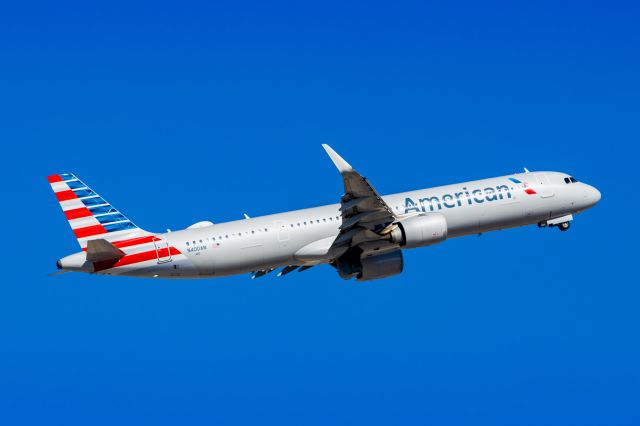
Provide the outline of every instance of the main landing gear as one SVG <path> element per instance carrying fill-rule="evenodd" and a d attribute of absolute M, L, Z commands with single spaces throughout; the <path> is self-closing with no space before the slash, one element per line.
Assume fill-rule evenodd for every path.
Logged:
<path fill-rule="evenodd" d="M 560 231 L 564 232 L 565 231 L 569 230 L 570 226 L 570 222 L 563 222 L 557 225 Z"/>

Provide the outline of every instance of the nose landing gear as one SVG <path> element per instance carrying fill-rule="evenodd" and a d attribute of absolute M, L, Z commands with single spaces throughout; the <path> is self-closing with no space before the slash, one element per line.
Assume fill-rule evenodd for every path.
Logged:
<path fill-rule="evenodd" d="M 537 223 L 539 227 L 558 227 L 559 230 L 563 232 L 568 230 L 570 227 L 570 223 L 573 219 L 573 215 L 567 215 L 553 219 Z"/>

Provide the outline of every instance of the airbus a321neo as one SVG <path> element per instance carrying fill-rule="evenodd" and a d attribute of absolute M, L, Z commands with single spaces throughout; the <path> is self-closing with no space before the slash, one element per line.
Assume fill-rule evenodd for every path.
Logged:
<path fill-rule="evenodd" d="M 96 274 L 162 278 L 207 278 L 249 273 L 256 279 L 278 269 L 278 277 L 325 263 L 334 267 L 342 278 L 364 281 L 384 278 L 401 273 L 403 269 L 402 250 L 430 246 L 451 238 L 534 224 L 543 227 L 556 227 L 562 231 L 567 231 L 574 216 L 593 206 L 602 198 L 598 190 L 563 172 L 528 172 L 522 173 L 384 196 L 379 195 L 372 185 L 327 145 L 322 145 L 343 177 L 344 193 L 337 204 L 216 224 L 205 220 L 176 232 L 154 233 L 143 230 L 71 173 L 50 175 L 48 179 L 82 250 L 56 261 L 59 272 L 75 271 Z"/>

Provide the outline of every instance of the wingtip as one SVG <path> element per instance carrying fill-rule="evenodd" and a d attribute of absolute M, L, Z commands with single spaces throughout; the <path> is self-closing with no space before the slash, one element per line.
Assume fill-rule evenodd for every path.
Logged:
<path fill-rule="evenodd" d="M 341 173 L 353 170 L 352 166 L 347 162 L 336 152 L 327 144 L 322 144 L 322 146 L 325 150 L 335 165 Z"/>

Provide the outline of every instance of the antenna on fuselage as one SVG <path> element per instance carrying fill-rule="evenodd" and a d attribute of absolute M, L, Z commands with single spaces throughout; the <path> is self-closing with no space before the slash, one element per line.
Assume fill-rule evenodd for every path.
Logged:
<path fill-rule="evenodd" d="M 249 217 L 246 213 L 243 213 L 244 218 L 246 219 L 250 219 L 250 215 Z"/>
<path fill-rule="evenodd" d="M 527 174 L 531 172 L 525 167 L 524 168 L 525 173 L 527 173 Z"/>

